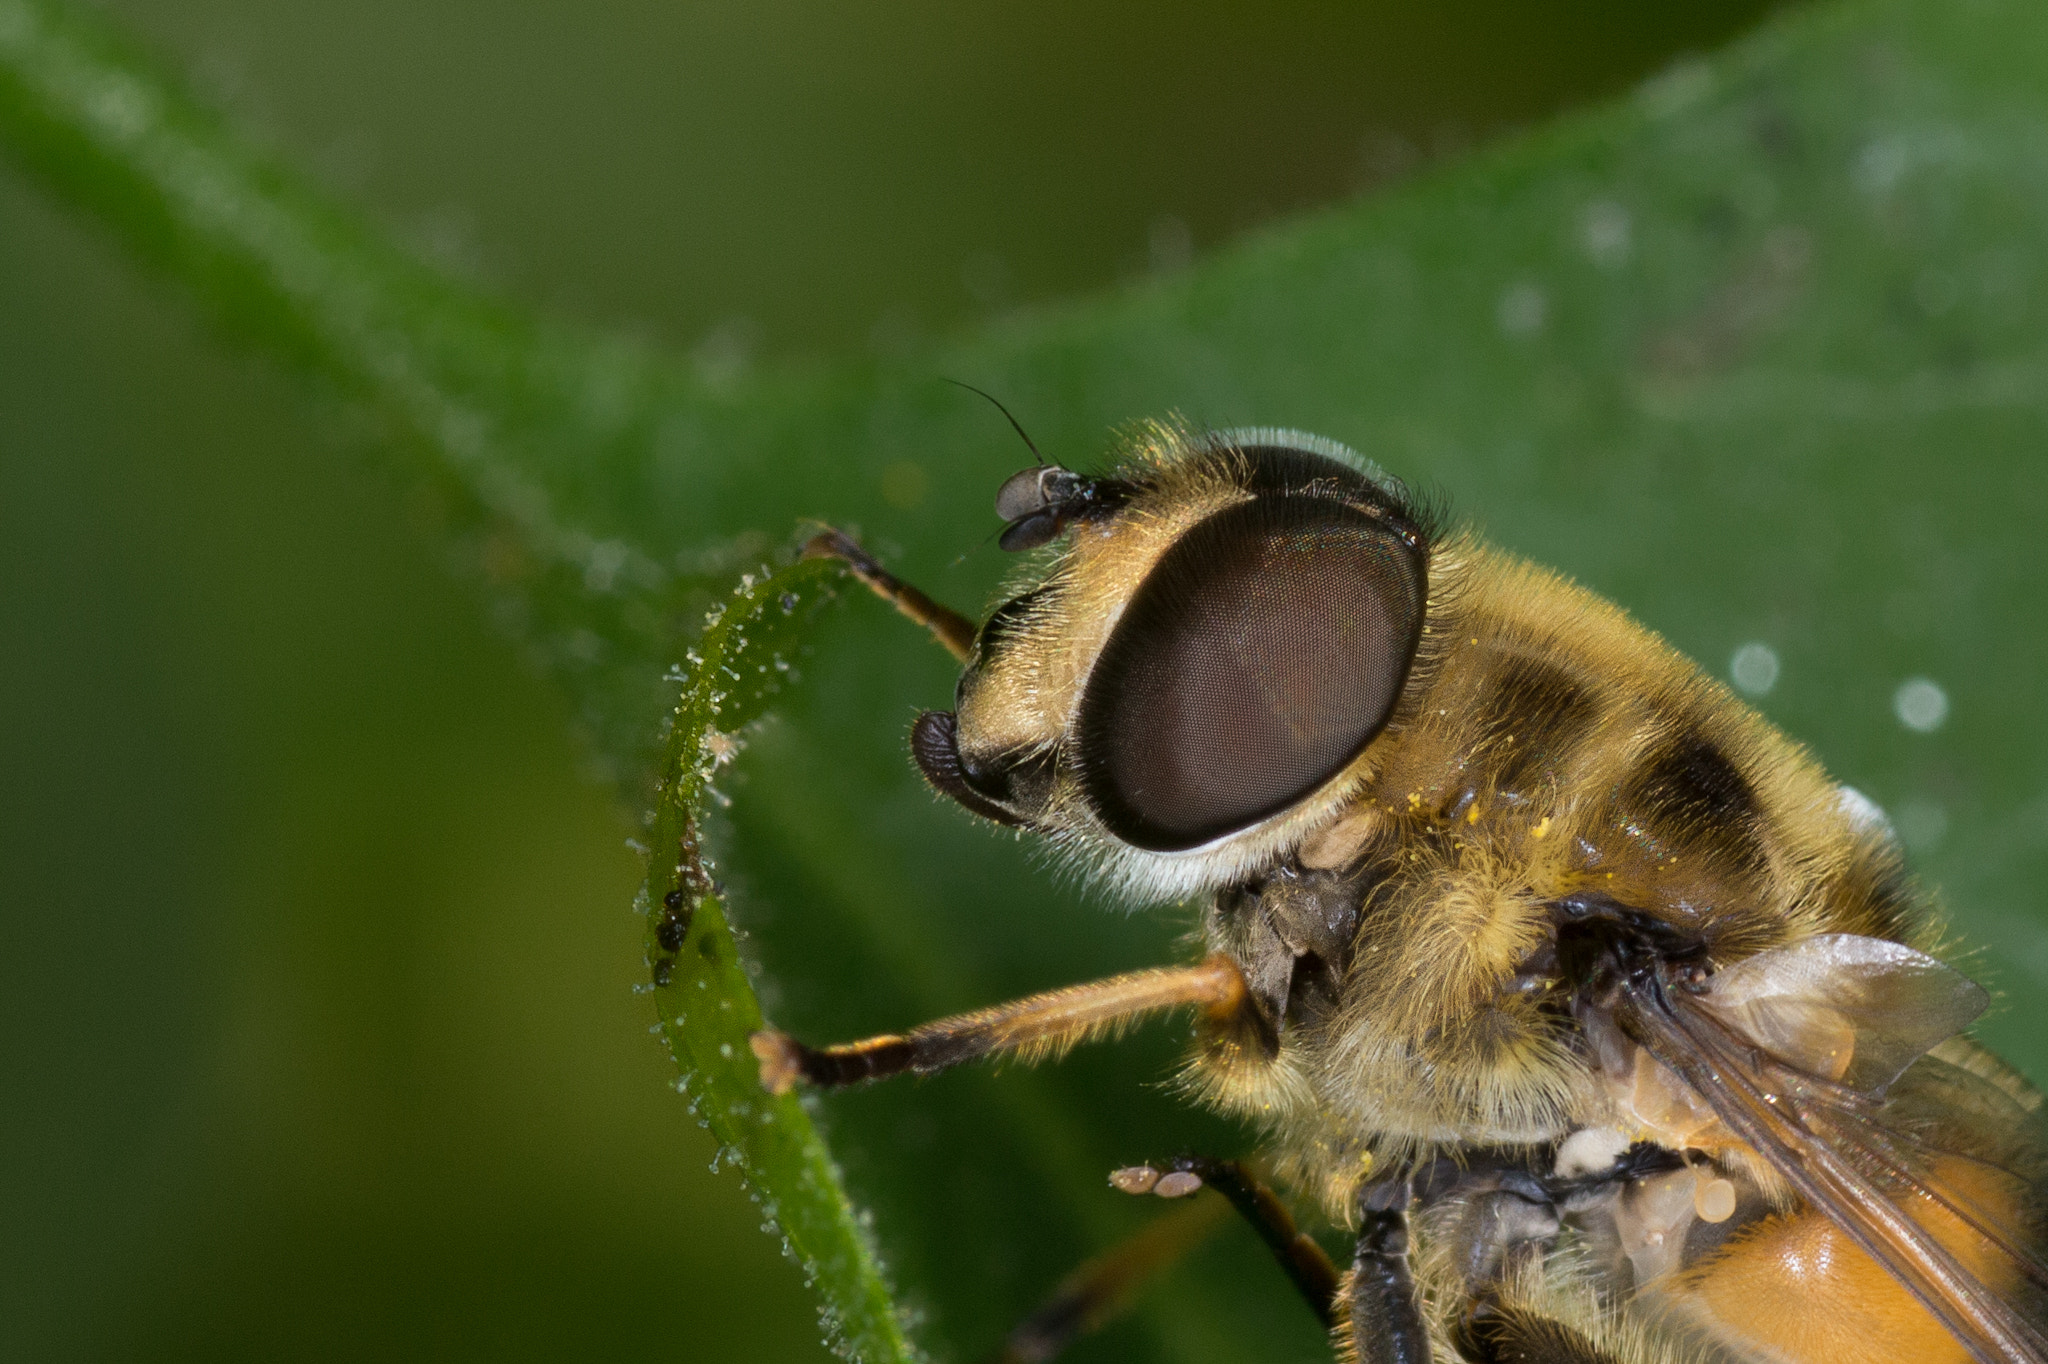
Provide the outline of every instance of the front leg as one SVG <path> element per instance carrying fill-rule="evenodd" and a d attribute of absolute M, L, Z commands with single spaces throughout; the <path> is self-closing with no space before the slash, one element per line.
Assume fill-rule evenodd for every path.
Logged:
<path fill-rule="evenodd" d="M 918 588 L 895 577 L 853 539 L 835 528 L 827 527 L 807 541 L 801 555 L 805 558 L 835 558 L 845 563 L 854 576 L 908 619 L 925 628 L 941 646 L 964 664 L 972 659 L 976 629 L 974 621 L 933 599 Z"/>
<path fill-rule="evenodd" d="M 1061 1054 L 1079 1042 L 1118 1032 L 1150 1014 L 1190 1006 L 1201 1009 L 1209 1036 L 1219 1045 L 1232 1045 L 1261 1021 L 1238 966 L 1226 955 L 1217 954 L 1196 965 L 1138 971 L 928 1023 L 903 1034 L 887 1034 L 858 1042 L 821 1048 L 807 1047 L 775 1029 L 755 1033 L 749 1042 L 761 1065 L 762 1084 L 773 1093 L 784 1093 L 801 1081 L 820 1087 L 834 1087 L 906 1073 L 929 1074 L 990 1055 L 1015 1054 L 1028 1061 Z"/>

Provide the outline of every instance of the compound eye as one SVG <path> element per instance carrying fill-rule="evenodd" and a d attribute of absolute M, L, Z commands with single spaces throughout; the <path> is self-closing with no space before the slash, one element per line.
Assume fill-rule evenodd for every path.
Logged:
<path fill-rule="evenodd" d="M 1306 797 L 1346 766 L 1382 730 L 1397 701 L 1419 639 L 1426 594 L 1425 554 L 1406 537 L 1361 510 L 1323 498 L 1269 494 L 1220 512 L 1192 528 L 1160 560 L 1130 601 L 1091 673 L 1080 707 L 1077 751 L 1084 785 L 1107 829 L 1133 846 L 1160 851 L 1185 850 L 1266 819 Z"/>

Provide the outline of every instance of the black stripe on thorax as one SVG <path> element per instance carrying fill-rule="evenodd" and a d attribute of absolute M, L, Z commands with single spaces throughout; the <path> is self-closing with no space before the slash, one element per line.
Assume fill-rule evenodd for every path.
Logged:
<path fill-rule="evenodd" d="M 1476 708 L 1477 751 L 1496 790 L 1520 791 L 1567 766 L 1572 751 L 1596 726 L 1603 710 L 1592 690 L 1570 672 L 1533 658 L 1511 657 L 1501 662 L 1492 672 L 1488 689 Z"/>
<path fill-rule="evenodd" d="M 1739 866 L 1759 866 L 1764 859 L 1764 818 L 1761 805 L 1749 781 L 1720 747 L 1704 735 L 1688 731 L 1651 750 L 1623 786 L 1622 810 L 1662 839 L 1723 855 Z"/>

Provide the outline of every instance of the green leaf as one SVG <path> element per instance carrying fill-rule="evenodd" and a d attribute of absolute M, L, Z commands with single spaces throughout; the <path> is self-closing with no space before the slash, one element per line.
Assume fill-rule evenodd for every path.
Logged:
<path fill-rule="evenodd" d="M 803 636 L 838 570 L 824 561 L 811 560 L 743 579 L 739 588 L 715 609 L 688 661 L 684 693 L 673 717 L 650 834 L 653 841 L 646 892 L 654 995 L 665 1038 L 683 1074 L 695 1110 L 721 1143 L 721 1154 L 748 1182 L 769 1222 L 826 1300 L 821 1312 L 828 1342 L 848 1358 L 877 1361 L 914 1360 L 882 1278 L 871 1239 L 852 1209 L 831 1159 L 798 1096 L 764 1094 L 747 1040 L 763 1023 L 699 835 L 714 775 L 740 748 L 744 728 L 758 718 L 794 667 Z"/>
<path fill-rule="evenodd" d="M 1727 53 L 1673 69 L 1627 99 L 1503 145 L 1386 195 L 1262 233 L 1186 274 L 1012 321 L 907 363 L 763 377 L 712 391 L 675 358 L 550 328 L 435 277 L 311 194 L 66 7 L 0 0 L 0 140 L 58 191 L 86 206 L 235 328 L 360 407 L 377 450 L 434 495 L 455 554 L 567 691 L 632 802 L 643 801 L 673 683 L 661 683 L 714 592 L 809 515 L 858 524 L 903 574 L 964 607 L 989 599 L 1005 566 L 984 543 L 995 482 L 1024 460 L 997 419 L 934 377 L 956 375 L 1002 395 L 1052 457 L 1086 464 L 1116 425 L 1178 409 L 1198 422 L 1292 424 L 1348 441 L 1409 480 L 1440 486 L 1499 543 L 1577 574 L 1718 671 L 1743 643 L 1769 645 L 1782 667 L 1761 707 L 1887 808 L 1989 972 L 2020 998 L 2043 985 L 2041 884 L 2048 880 L 2048 631 L 2037 538 L 2048 517 L 2048 266 L 2048 10 L 2021 0 L 1883 0 L 1794 11 Z M 771 1015 L 800 1036 L 842 1038 L 1173 955 L 1187 913 L 1103 915 L 1011 843 L 934 804 L 904 760 L 901 730 L 914 707 L 944 703 L 951 668 L 878 605 L 863 600 L 817 624 L 806 674 L 720 782 L 733 802 L 711 825 Z M 1041 1072 L 967 1073 L 822 1100 L 837 1155 L 936 1345 L 982 1350 L 1066 1269 L 1141 1215 L 1101 1188 L 1108 1167 L 1184 1147 L 1233 1152 L 1251 1139 L 1162 1093 L 1172 1039 L 1151 1035 Z M 733 1127 L 732 1090 L 717 1121 L 784 1156 L 750 1162 L 759 1189 L 816 1271 L 846 1339 L 887 1358 L 900 1329 L 799 1105 L 772 1105 L 773 1123 Z M 1317 1352 L 1316 1334 L 1252 1250 L 1228 1243 L 1202 1256 L 1105 1346 L 1123 1358 L 1220 1359 Z M 734 1020 L 667 1026 L 694 1071 L 749 1026 L 744 978 L 720 958 Z M 1944 727 L 1919 733 L 1893 717 L 1894 692 L 1917 675 L 1937 681 L 1951 702 Z M 2048 1043 L 2012 1008 L 1986 1034 L 2038 1076 Z M 724 911 L 704 909 L 691 941 L 720 932 Z M 662 876 L 681 835 L 653 843 Z"/>

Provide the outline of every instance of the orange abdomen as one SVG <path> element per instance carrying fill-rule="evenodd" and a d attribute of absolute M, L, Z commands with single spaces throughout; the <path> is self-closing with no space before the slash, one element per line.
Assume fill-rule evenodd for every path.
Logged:
<path fill-rule="evenodd" d="M 1878 1364 L 1967 1364 L 1969 1353 L 1920 1302 L 1825 1216 L 1813 1211 L 1768 1216 L 1734 1238 L 1706 1260 L 1678 1274 L 1665 1292 L 1723 1343 L 1775 1364 L 1830 1364 L 1853 1359 Z M 1904 1210 L 1983 1283 L 2000 1293 L 2011 1288 L 2017 1269 L 2003 1252 L 1924 1193 L 1905 1202 Z M 2022 1225 L 2020 1181 L 1985 1164 L 1949 1157 L 1934 1170 L 1948 1194 L 2004 1227 Z"/>

